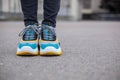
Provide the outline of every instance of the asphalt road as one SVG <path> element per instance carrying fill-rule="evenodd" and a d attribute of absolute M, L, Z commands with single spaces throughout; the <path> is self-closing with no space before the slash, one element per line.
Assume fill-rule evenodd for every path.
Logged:
<path fill-rule="evenodd" d="M 18 33 L 24 28 L 23 26 L 23 22 L 0 22 L 0 80 L 120 80 L 120 22 L 101 22 L 97 21 L 93 22 L 89 21 L 84 21 L 82 22 L 58 22 L 57 31 L 58 35 L 60 39 L 63 52 L 63 54 L 64 55 L 55 57 L 55 56 L 51 57 L 33 56 L 28 56 L 24 57 L 20 56 L 16 56 L 16 50 L 17 44 L 19 41 Z"/>

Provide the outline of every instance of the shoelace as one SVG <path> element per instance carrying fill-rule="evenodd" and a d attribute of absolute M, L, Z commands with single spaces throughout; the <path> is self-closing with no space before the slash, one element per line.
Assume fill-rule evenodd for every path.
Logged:
<path fill-rule="evenodd" d="M 52 26 L 43 25 L 43 30 L 40 32 L 43 32 L 44 39 L 47 40 L 54 40 L 54 36 L 56 36 L 55 28 L 51 27 Z M 48 33 L 49 32 L 51 33 Z"/>
<path fill-rule="evenodd" d="M 19 35 L 20 37 L 24 35 L 28 29 L 30 29 L 34 30 L 34 32 L 38 35 L 38 39 L 40 36 L 39 36 L 41 28 L 39 27 L 34 26 L 36 25 L 30 25 L 26 27 L 19 33 Z"/>

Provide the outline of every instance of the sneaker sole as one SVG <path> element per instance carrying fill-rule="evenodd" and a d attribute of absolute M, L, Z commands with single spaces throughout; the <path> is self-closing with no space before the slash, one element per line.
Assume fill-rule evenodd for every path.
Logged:
<path fill-rule="evenodd" d="M 17 50 L 16 55 L 19 56 L 35 56 L 39 55 L 39 51 L 38 50 L 34 51 L 36 49 L 32 49 L 32 48 L 28 46 L 24 46 L 23 48 L 22 46 L 22 49 L 17 48 Z M 35 41 L 28 41 L 31 43 L 38 43 L 38 40 L 33 40 Z M 28 42 L 21 40 L 21 42 L 25 42 L 28 43 Z"/>
<path fill-rule="evenodd" d="M 19 56 L 35 56 L 39 55 L 39 52 L 34 53 L 30 52 L 16 52 L 16 55 Z"/>
<path fill-rule="evenodd" d="M 40 55 L 43 56 L 61 56 L 62 55 L 62 51 L 60 52 L 43 52 L 45 53 L 40 52 Z"/>
<path fill-rule="evenodd" d="M 62 55 L 62 51 L 61 48 L 57 49 L 54 49 L 56 48 L 49 46 L 51 47 L 48 47 L 44 49 L 41 49 L 40 47 L 40 52 L 39 52 L 41 56 L 58 56 Z M 42 40 L 38 41 L 41 42 L 39 44 L 43 43 L 44 44 L 45 42 L 45 44 L 50 43 L 52 42 L 51 41 L 46 41 Z M 58 40 L 55 41 L 51 43 L 57 43 L 58 43 Z M 40 46 L 41 46 L 41 45 L 40 44 Z"/>

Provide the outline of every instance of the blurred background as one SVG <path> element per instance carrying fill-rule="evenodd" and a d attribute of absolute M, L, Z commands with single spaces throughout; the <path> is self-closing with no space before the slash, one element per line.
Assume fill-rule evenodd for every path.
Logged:
<path fill-rule="evenodd" d="M 30 56 L 16 56 L 16 52 L 18 43 L 20 38 L 18 35 L 24 28 L 22 11 L 21 10 L 20 0 L 0 0 L 0 80 L 120 80 L 120 21 L 120 0 L 61 0 L 61 8 L 58 17 L 57 32 L 60 39 L 63 55 L 59 57 L 54 57 L 56 56 L 51 57 L 47 56 L 47 57 L 34 56 L 28 57 Z M 39 3 L 38 16 L 39 21 L 41 21 L 43 16 L 43 0 L 38 0 Z"/>
<path fill-rule="evenodd" d="M 75 21 L 86 20 L 118 20 L 116 21 L 120 20 L 120 0 L 61 0 L 61 7 L 58 17 L 59 20 L 71 20 Z M 19 20 L 23 19 L 22 14 L 20 2 L 20 0 L 0 0 L 0 20 Z M 38 14 L 39 19 L 43 18 L 42 17 L 43 9 L 43 3 L 42 5 L 43 0 L 38 0 L 39 5 Z"/>

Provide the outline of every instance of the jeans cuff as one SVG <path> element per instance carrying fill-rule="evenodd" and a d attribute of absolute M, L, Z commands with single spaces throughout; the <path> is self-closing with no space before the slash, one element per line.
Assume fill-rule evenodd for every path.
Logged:
<path fill-rule="evenodd" d="M 46 22 L 44 21 L 41 23 L 49 26 L 56 27 L 56 25 L 50 22 Z"/>
<path fill-rule="evenodd" d="M 25 26 L 31 25 L 35 24 L 38 25 L 38 22 L 32 21 L 25 21 Z"/>

